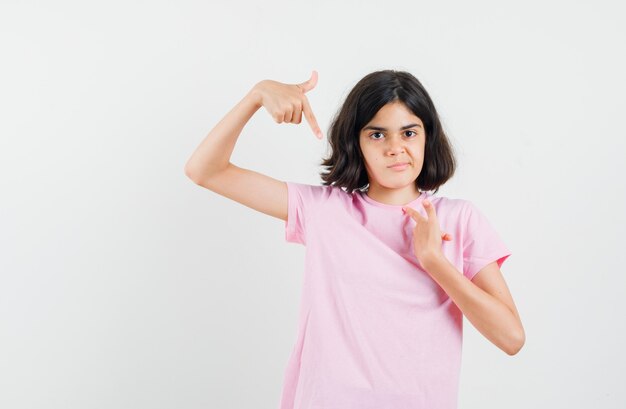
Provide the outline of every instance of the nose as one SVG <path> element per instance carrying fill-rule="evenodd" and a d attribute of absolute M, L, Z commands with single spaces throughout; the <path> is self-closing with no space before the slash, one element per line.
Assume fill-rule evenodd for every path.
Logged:
<path fill-rule="evenodd" d="M 387 150 L 388 154 L 395 155 L 397 155 L 405 152 L 404 143 L 401 138 L 393 138 L 393 137 L 388 139 L 388 145 Z"/>

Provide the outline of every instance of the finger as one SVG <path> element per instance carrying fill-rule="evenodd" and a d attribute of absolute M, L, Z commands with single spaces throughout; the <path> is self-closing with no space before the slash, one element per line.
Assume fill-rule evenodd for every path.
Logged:
<path fill-rule="evenodd" d="M 286 123 L 290 123 L 292 120 L 292 112 L 290 111 L 286 111 L 284 115 L 284 120 L 282 120 Z"/>
<path fill-rule="evenodd" d="M 407 206 L 403 206 L 402 208 L 404 212 L 410 216 L 412 218 L 417 221 L 422 220 L 420 221 L 424 221 L 426 220 L 419 212 L 412 208 Z"/>
<path fill-rule="evenodd" d="M 300 124 L 302 119 L 302 107 L 298 107 L 294 112 L 294 116 L 293 117 L 292 122 L 296 124 Z"/>
<path fill-rule="evenodd" d="M 313 70 L 312 73 L 311 77 L 306 81 L 296 85 L 302 90 L 303 94 L 304 93 L 308 92 L 316 86 L 318 78 L 318 74 L 317 71 Z"/>
<path fill-rule="evenodd" d="M 427 213 L 428 219 L 430 223 L 436 223 L 437 221 L 436 213 L 434 207 L 430 201 L 426 200 L 425 199 L 422 203 Z"/>
<path fill-rule="evenodd" d="M 310 125 L 313 131 L 318 138 L 318 139 L 322 139 L 323 135 L 321 130 L 318 124 L 315 116 L 313 113 L 306 96 L 303 96 L 303 109 L 305 117 Z"/>

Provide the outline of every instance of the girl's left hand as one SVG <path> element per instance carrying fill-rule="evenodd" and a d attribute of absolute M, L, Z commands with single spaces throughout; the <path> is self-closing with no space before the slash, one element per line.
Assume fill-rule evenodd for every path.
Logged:
<path fill-rule="evenodd" d="M 443 240 L 452 241 L 451 236 L 447 233 L 442 234 L 439 225 L 435 210 L 431 202 L 425 199 L 422 203 L 427 214 L 427 218 L 423 217 L 418 211 L 410 207 L 404 207 L 402 208 L 416 223 L 413 233 L 414 245 L 414 253 L 418 260 L 423 264 L 443 256 L 441 248 Z"/>

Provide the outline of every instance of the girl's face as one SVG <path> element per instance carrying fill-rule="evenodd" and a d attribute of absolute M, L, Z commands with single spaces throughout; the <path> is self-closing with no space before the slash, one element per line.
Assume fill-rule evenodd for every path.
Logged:
<path fill-rule="evenodd" d="M 395 101 L 382 107 L 372 119 L 360 132 L 359 139 L 360 146 L 365 160 L 365 165 L 369 179 L 369 190 L 380 196 L 390 193 L 401 192 L 401 196 L 407 198 L 414 198 L 418 191 L 414 183 L 421 171 L 424 159 L 425 138 L 426 138 L 424 126 L 421 120 L 416 116 L 400 101 Z M 400 162 L 409 164 L 403 168 L 391 168 L 390 166 Z"/>

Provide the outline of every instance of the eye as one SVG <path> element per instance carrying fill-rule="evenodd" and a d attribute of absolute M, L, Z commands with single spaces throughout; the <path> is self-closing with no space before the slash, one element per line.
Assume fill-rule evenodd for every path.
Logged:
<path fill-rule="evenodd" d="M 376 138 L 372 136 L 377 135 L 379 134 L 382 135 L 382 133 L 380 132 L 375 132 L 369 135 L 371 139 L 378 140 L 382 138 Z M 409 133 L 414 134 L 408 136 L 413 136 L 417 135 L 417 133 L 413 131 L 409 130 L 404 132 L 406 133 L 404 134 Z"/>

